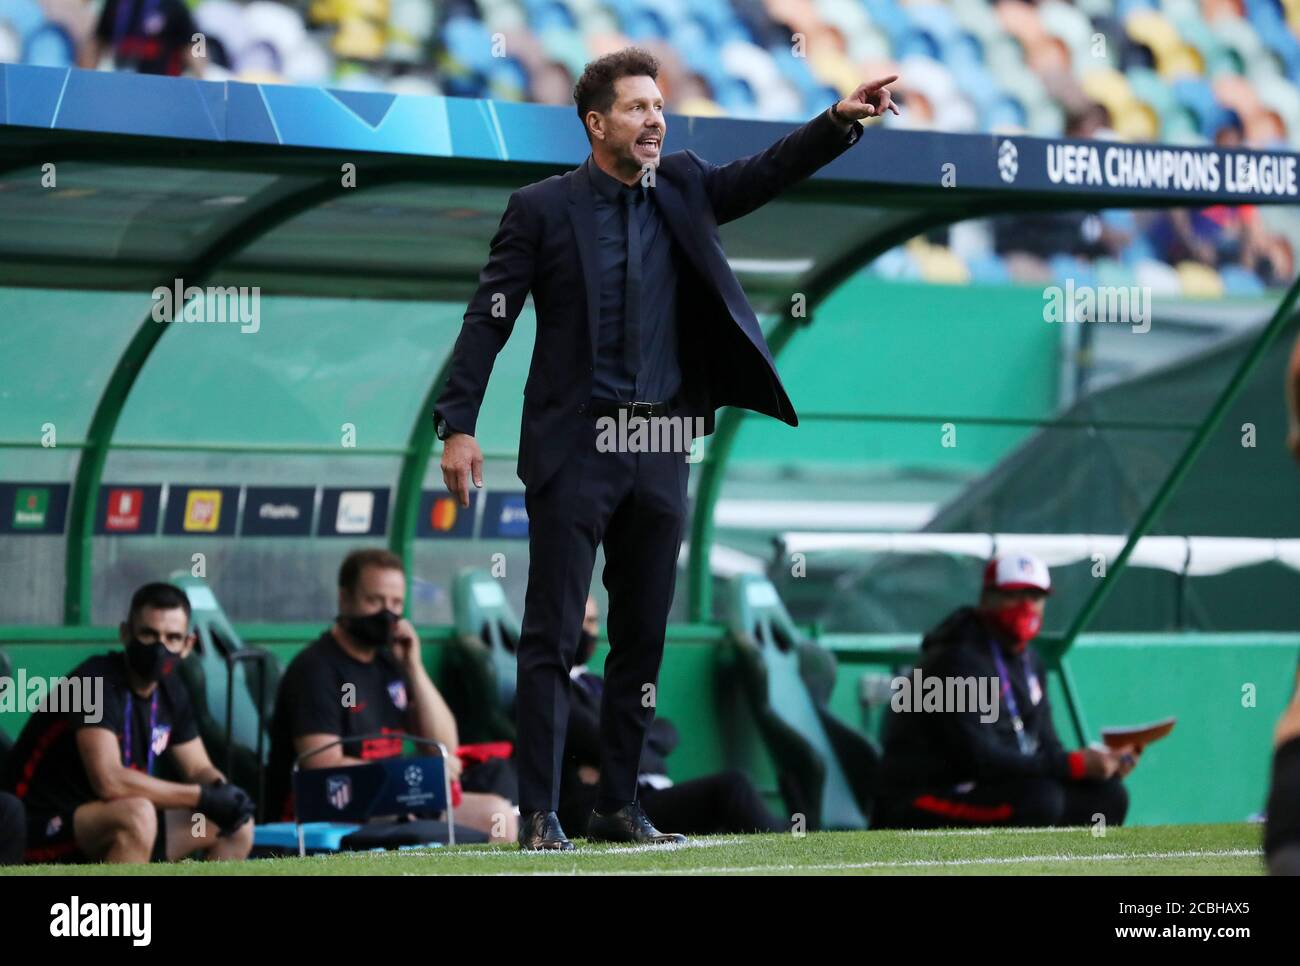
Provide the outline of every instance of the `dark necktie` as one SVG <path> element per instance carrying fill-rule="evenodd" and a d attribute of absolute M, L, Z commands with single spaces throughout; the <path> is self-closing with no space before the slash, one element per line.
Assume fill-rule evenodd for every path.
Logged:
<path fill-rule="evenodd" d="M 640 227 L 635 204 L 639 199 L 640 187 L 638 182 L 630 189 L 624 189 L 623 194 L 627 228 L 627 264 L 624 313 L 624 361 L 627 371 L 633 378 L 635 400 L 636 396 L 636 379 L 641 363 L 641 281 L 642 261 Z"/>

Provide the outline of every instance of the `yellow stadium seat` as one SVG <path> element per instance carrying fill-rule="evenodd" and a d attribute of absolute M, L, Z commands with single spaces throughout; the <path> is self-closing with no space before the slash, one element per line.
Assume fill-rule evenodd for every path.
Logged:
<path fill-rule="evenodd" d="M 1224 292 L 1224 283 L 1216 268 L 1192 261 L 1181 261 L 1176 267 L 1179 280 L 1184 295 L 1200 298 L 1220 298 Z"/>

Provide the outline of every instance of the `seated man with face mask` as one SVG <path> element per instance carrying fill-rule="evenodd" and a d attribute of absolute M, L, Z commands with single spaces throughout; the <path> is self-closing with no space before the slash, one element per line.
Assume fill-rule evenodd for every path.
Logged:
<path fill-rule="evenodd" d="M 1064 749 L 1054 729 L 1042 662 L 1028 644 L 1038 633 L 1051 584 L 1047 566 L 1034 556 L 1016 554 L 996 557 L 986 565 L 979 607 L 961 607 L 923 638 L 918 675 L 896 680 L 884 731 L 884 755 L 872 822 L 873 828 L 1092 825 L 1100 814 L 1109 826 L 1123 823 L 1129 798 L 1121 779 L 1134 767 L 1136 750 Z M 986 707 L 970 706 L 976 694 L 987 696 Z M 915 691 L 942 697 L 936 707 Z M 942 688 L 925 685 L 933 677 Z"/>
<path fill-rule="evenodd" d="M 447 771 L 454 784 L 461 778 L 463 763 L 456 753 L 459 744 L 456 720 L 424 667 L 420 640 L 410 621 L 402 617 L 407 583 L 401 559 L 384 549 L 364 549 L 351 552 L 342 563 L 338 579 L 338 615 L 330 628 L 291 661 L 279 685 L 270 730 L 271 750 L 267 776 L 267 814 L 272 820 L 293 818 L 291 776 L 294 759 L 316 749 L 324 749 L 303 761 L 302 768 L 334 768 L 402 754 L 405 734 L 441 742 L 448 749 Z M 453 784 L 453 808 L 459 841 L 514 841 L 518 815 L 512 802 L 503 795 L 460 790 Z M 461 835 L 462 827 L 486 833 Z"/>
<path fill-rule="evenodd" d="M 4 787 L 22 801 L 26 811 L 26 861 L 30 863 L 140 863 L 201 853 L 212 859 L 243 859 L 251 852 L 254 802 L 242 789 L 227 783 L 207 754 L 186 692 L 175 669 L 196 643 L 190 628 L 190 602 L 182 590 L 168 583 L 150 583 L 136 591 L 118 633 L 125 648 L 89 658 L 68 673 L 70 685 L 29 718 L 8 760 Z M 156 777 L 165 755 L 178 782 Z"/>

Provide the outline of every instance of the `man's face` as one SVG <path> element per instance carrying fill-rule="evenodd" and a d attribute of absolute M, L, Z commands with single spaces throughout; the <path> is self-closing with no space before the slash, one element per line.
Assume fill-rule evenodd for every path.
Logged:
<path fill-rule="evenodd" d="M 996 609 L 1028 600 L 1034 613 L 1041 617 L 1045 611 L 1046 594 L 1039 590 L 1028 588 L 1005 590 L 990 592 L 990 607 Z"/>
<path fill-rule="evenodd" d="M 666 130 L 666 119 L 663 112 L 664 102 L 656 82 L 647 75 L 620 78 L 614 82 L 615 100 L 608 114 L 602 116 L 604 135 L 603 145 L 618 169 L 630 173 L 658 165 Z"/>
<path fill-rule="evenodd" d="M 371 566 L 362 567 L 354 593 L 350 594 L 340 589 L 339 610 L 341 615 L 359 617 L 374 614 L 386 609 L 401 615 L 404 609 L 405 587 L 404 573 L 397 569 Z"/>
<path fill-rule="evenodd" d="M 587 600 L 583 624 L 583 629 L 594 635 L 599 633 L 599 610 L 593 597 L 589 597 Z"/>
<path fill-rule="evenodd" d="M 146 606 L 140 609 L 131 622 L 123 622 L 119 629 L 119 638 L 125 646 L 133 637 L 145 644 L 163 646 L 173 655 L 180 658 L 187 656 L 194 643 L 194 636 L 188 633 L 189 620 L 183 608 L 160 609 Z"/>

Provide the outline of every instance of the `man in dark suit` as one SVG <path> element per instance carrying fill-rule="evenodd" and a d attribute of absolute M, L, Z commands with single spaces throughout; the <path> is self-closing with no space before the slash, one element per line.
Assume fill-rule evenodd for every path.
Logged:
<path fill-rule="evenodd" d="M 894 77 L 868 84 L 756 155 L 723 165 L 710 164 L 689 150 L 660 157 L 667 126 L 654 56 L 633 46 L 587 64 L 573 95 L 593 152 L 579 168 L 524 187 L 511 194 L 453 351 L 448 380 L 435 405 L 436 432 L 445 442 L 441 465 L 447 489 L 468 507 L 469 479 L 481 487 L 483 457 L 473 434 L 493 363 L 531 289 L 538 330 L 524 396 L 517 474 L 524 485 L 530 544 L 529 576 L 518 651 L 517 732 L 521 848 L 573 848 L 556 817 L 573 660 L 598 543 L 604 545 L 610 643 L 601 709 L 602 768 L 598 801 L 586 831 L 590 840 L 672 843 L 684 838 L 655 830 L 636 802 L 638 766 L 654 700 L 686 511 L 688 437 L 709 435 L 718 406 L 739 406 L 798 425 L 758 323 L 720 245 L 717 226 L 748 214 L 846 151 L 863 133 L 859 119 L 895 109 L 886 86 Z M 673 442 L 665 448 L 636 442 L 635 433 L 650 423 Z"/>

